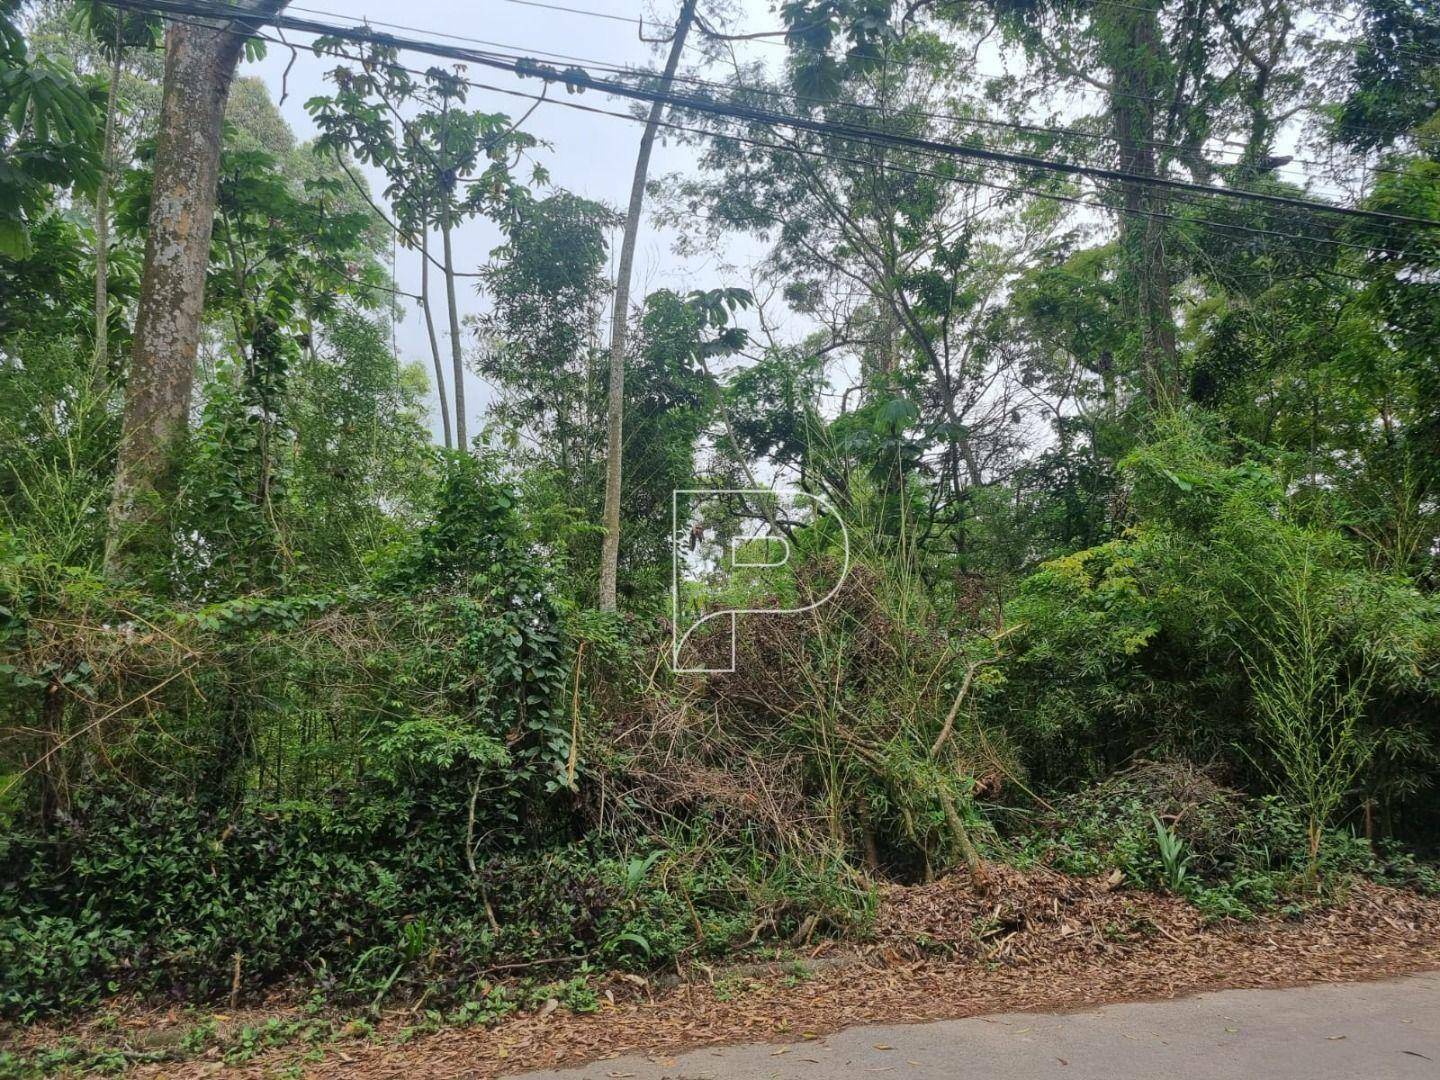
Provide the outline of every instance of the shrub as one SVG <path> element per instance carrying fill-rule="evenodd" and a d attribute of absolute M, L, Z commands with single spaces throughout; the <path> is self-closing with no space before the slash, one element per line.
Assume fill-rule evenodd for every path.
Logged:
<path fill-rule="evenodd" d="M 1311 847 L 1308 817 L 1272 796 L 1257 798 L 1218 783 L 1213 774 L 1189 764 L 1148 762 L 1129 769 L 1085 791 L 1063 798 L 1039 823 L 1037 834 L 1021 839 L 1029 851 L 1065 871 L 1092 875 L 1119 869 L 1133 886 L 1167 890 L 1187 896 L 1209 914 L 1244 917 L 1277 907 L 1308 881 Z M 1383 875 L 1382 868 L 1366 844 L 1345 831 L 1323 831 L 1318 854 L 1325 871 L 1338 875 L 1360 872 Z"/>
<path fill-rule="evenodd" d="M 1366 565 L 1358 548 L 1289 499 L 1277 468 L 1250 459 L 1233 462 L 1197 428 L 1175 420 L 1168 435 L 1126 459 L 1136 521 L 1118 540 L 1052 561 L 1024 581 L 1006 614 L 1016 628 L 1002 672 L 1005 692 L 992 696 L 989 715 L 1009 728 L 1039 780 L 1061 788 L 1100 778 L 1138 755 L 1224 760 L 1244 785 L 1279 792 L 1308 815 L 1312 838 L 1329 822 L 1354 784 L 1383 801 L 1382 814 L 1393 818 L 1397 802 L 1424 789 L 1437 742 L 1434 669 L 1440 657 L 1440 608 L 1410 583 Z M 1366 770 L 1376 746 L 1389 748 L 1373 770 Z"/>
<path fill-rule="evenodd" d="M 332 999 L 363 1003 L 423 989 L 435 1004 L 470 1000 L 496 972 L 558 974 L 566 964 L 649 968 L 687 954 L 716 955 L 747 939 L 756 925 L 756 908 L 736 882 L 744 864 L 734 856 L 692 861 L 689 852 L 658 851 L 646 873 L 636 873 L 637 862 L 594 842 L 563 841 L 479 851 L 474 874 L 466 857 L 468 785 L 433 780 L 423 792 L 375 781 L 333 804 L 259 805 L 221 812 L 177 799 L 90 798 L 77 804 L 68 825 L 45 839 L 14 834 L 0 845 L 0 1013 L 25 1019 L 76 1010 L 117 989 L 192 1001 L 222 1000 L 230 993 L 238 954 L 243 994 L 303 974 Z M 792 878 L 790 901 L 797 907 L 820 900 L 799 890 Z"/>

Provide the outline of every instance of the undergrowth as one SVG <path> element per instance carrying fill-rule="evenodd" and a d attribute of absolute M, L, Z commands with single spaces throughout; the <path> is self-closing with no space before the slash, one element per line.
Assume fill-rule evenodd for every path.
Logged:
<path fill-rule="evenodd" d="M 771 934 L 794 933 L 802 912 L 830 911 L 837 925 L 863 919 L 865 894 L 850 894 L 780 865 L 753 877 L 756 853 L 711 846 L 703 859 L 660 845 L 628 856 L 594 837 L 534 849 L 489 852 L 467 865 L 464 797 L 379 790 L 330 806 L 259 806 L 243 814 L 215 814 L 178 800 L 159 800 L 140 806 L 106 797 L 78 805 L 73 826 L 44 843 L 15 836 L 0 842 L 5 887 L 0 898 L 0 1011 L 23 1020 L 92 1006 L 121 990 L 174 1000 L 219 1001 L 299 976 L 331 1002 L 375 1006 L 399 996 L 450 1004 L 478 999 L 497 977 L 570 970 L 647 968 L 718 957 L 755 940 L 760 919 Z"/>
<path fill-rule="evenodd" d="M 1222 785 L 1204 770 L 1178 763 L 1146 763 L 1122 772 L 1102 784 L 1058 800 L 1038 821 L 1038 827 L 1014 838 L 1021 863 L 1041 861 L 1064 872 L 1089 876 L 1120 872 L 1130 887 L 1169 892 L 1185 898 L 1211 917 L 1249 919 L 1271 911 L 1299 911 L 1332 898 L 1349 876 L 1361 875 L 1434 893 L 1439 882 L 1434 869 L 1391 847 L 1376 848 L 1347 829 L 1328 829 L 1321 840 L 1319 880 L 1311 875 L 1309 826 L 1306 818 L 1273 796 L 1255 797 Z"/>

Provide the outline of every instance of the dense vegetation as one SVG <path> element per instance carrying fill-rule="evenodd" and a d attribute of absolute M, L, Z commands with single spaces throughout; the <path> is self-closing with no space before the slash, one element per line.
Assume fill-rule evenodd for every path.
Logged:
<path fill-rule="evenodd" d="M 1041 862 L 1185 895 L 1217 918 L 1317 903 L 1357 872 L 1430 889 L 1440 824 L 1440 246 L 1440 206 L 1440 18 L 1419 0 L 1305 8 L 1288 0 L 1137 4 L 1026 0 L 898 5 L 800 0 L 784 4 L 783 66 L 743 64 L 708 15 L 694 24 L 705 62 L 688 93 L 823 120 L 800 130 L 680 105 L 670 115 L 695 150 L 693 170 L 651 182 L 652 208 L 692 251 L 743 233 L 760 256 L 747 275 L 632 298 L 625 355 L 618 612 L 601 611 L 610 242 L 620 214 L 550 183 L 546 148 L 449 68 L 418 69 L 385 43 L 326 38 L 302 61 L 331 68 L 329 93 L 306 104 L 319 137 L 299 144 L 261 82 L 237 78 L 225 113 L 197 338 L 180 387 L 158 378 L 151 300 L 169 195 L 160 16 L 107 5 L 0 2 L 0 1013 L 24 1019 L 82 1008 L 117 990 L 219 1001 L 292 979 L 332 999 L 376 1004 L 409 993 L 486 1016 L 508 1007 L 496 979 L 675 964 L 822 934 L 863 934 L 879 884 Z M 789 564 L 694 583 L 685 604 L 779 609 L 837 594 L 801 617 L 741 619 L 732 674 L 670 672 L 671 551 L 751 536 L 759 519 L 787 537 Z M 835 514 L 788 515 L 721 499 L 692 532 L 671 535 L 671 492 L 773 484 L 823 495 Z M 841 125 L 1121 170 L 1109 181 L 860 138 Z M 456 268 L 451 231 L 487 219 L 504 237 L 485 266 Z M 410 303 L 424 313 L 432 353 L 419 364 L 395 354 L 392 317 Z M 151 446 L 133 411 L 160 386 L 180 411 Z M 466 432 L 463 367 L 492 388 L 483 431 Z M 1159 177 L 1282 197 L 1265 202 L 1156 186 Z M 421 283 L 392 277 L 392 246 L 424 252 Z M 986 75 L 970 58 L 998 47 L 1010 74 Z M 724 660 L 728 638 L 701 633 L 696 655 Z"/>

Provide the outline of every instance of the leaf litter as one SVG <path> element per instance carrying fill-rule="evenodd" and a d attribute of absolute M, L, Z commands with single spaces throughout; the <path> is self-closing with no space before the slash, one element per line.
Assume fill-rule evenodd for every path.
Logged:
<path fill-rule="evenodd" d="M 960 873 L 925 885 L 885 887 L 871 941 L 843 949 L 822 943 L 826 966 L 798 979 L 794 963 L 778 963 L 745 980 L 741 992 L 717 995 L 709 979 L 686 981 L 664 990 L 616 975 L 602 982 L 599 1011 L 585 1015 L 551 1008 L 509 1018 L 492 1027 L 451 1027 L 402 1039 L 397 1036 L 415 1020 L 410 1010 L 397 1007 L 376 1025 L 375 1035 L 312 1061 L 295 1047 L 280 1047 L 237 1067 L 204 1060 L 141 1066 L 131 1075 L 185 1079 L 207 1076 L 260 1077 L 297 1069 L 305 1076 L 373 1080 L 422 1076 L 443 1080 L 511 1075 L 535 1068 L 568 1067 L 638 1052 L 661 1060 L 685 1050 L 741 1042 L 776 1042 L 778 1053 L 841 1028 L 863 1024 L 921 1022 L 999 1012 L 1076 1009 L 1121 1000 L 1154 999 L 1211 989 L 1273 987 L 1370 979 L 1440 967 L 1440 900 L 1356 879 L 1331 906 L 1248 921 L 1210 922 L 1181 899 L 1125 889 L 1112 879 L 1075 877 L 1040 868 L 1023 871 L 992 863 L 982 884 Z"/>

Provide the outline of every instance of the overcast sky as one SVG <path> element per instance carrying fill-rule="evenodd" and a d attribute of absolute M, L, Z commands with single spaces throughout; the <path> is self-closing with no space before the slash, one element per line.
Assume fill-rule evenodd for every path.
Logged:
<path fill-rule="evenodd" d="M 505 0 L 447 3 L 437 0 L 362 0 L 347 9 L 290 6 L 295 16 L 340 22 L 366 17 L 378 28 L 409 36 L 471 38 L 526 54 L 562 54 L 613 65 L 662 66 L 664 56 L 639 38 L 638 16 L 645 14 L 646 37 L 664 36 L 679 9 L 662 2 L 625 3 L 621 0 L 572 0 L 566 5 L 622 17 L 623 21 L 526 6 Z M 535 155 L 550 171 L 554 185 L 622 209 L 628 198 L 642 125 L 631 120 L 598 116 L 546 102 L 526 122 L 525 129 L 552 146 Z M 657 231 L 647 217 L 638 244 L 632 298 L 661 286 L 679 289 L 748 284 L 747 279 L 725 271 L 721 262 L 745 263 L 760 249 L 740 238 L 725 259 L 682 259 L 671 253 L 671 237 Z M 312 96 L 333 91 L 323 74 L 338 63 L 302 49 L 292 66 L 288 50 L 271 44 L 264 60 L 244 65 L 241 74 L 259 76 L 268 84 L 285 117 L 303 140 L 316 134 L 303 105 Z M 468 271 L 485 262 L 500 236 L 490 223 L 476 220 L 457 232 L 457 268 Z M 409 310 L 397 333 L 402 358 L 431 366 L 423 322 L 413 302 L 405 301 Z M 661 142 L 652 157 L 651 178 L 685 168 L 693 161 L 694 149 Z M 781 24 L 763 0 L 744 0 L 734 22 L 747 30 L 770 29 Z M 514 97 L 473 89 L 469 106 L 519 116 L 531 103 Z M 477 376 L 469 375 L 465 386 L 471 433 L 477 432 L 488 395 Z M 535 94 L 541 83 L 475 67 L 467 73 L 471 78 Z M 398 273 L 401 288 L 418 291 L 418 255 L 400 251 Z M 555 97 L 628 113 L 628 103 L 591 92 L 573 99 L 560 92 Z M 482 310 L 483 303 L 467 280 L 460 285 L 461 315 Z M 783 49 L 752 44 L 742 59 L 761 57 L 773 62 L 783 56 Z M 407 57 L 412 67 L 448 63 L 438 58 Z M 308 44 L 309 36 L 288 31 L 290 41 Z M 370 173 L 373 186 L 379 191 L 378 174 Z M 688 62 L 699 59 L 687 50 Z"/>

